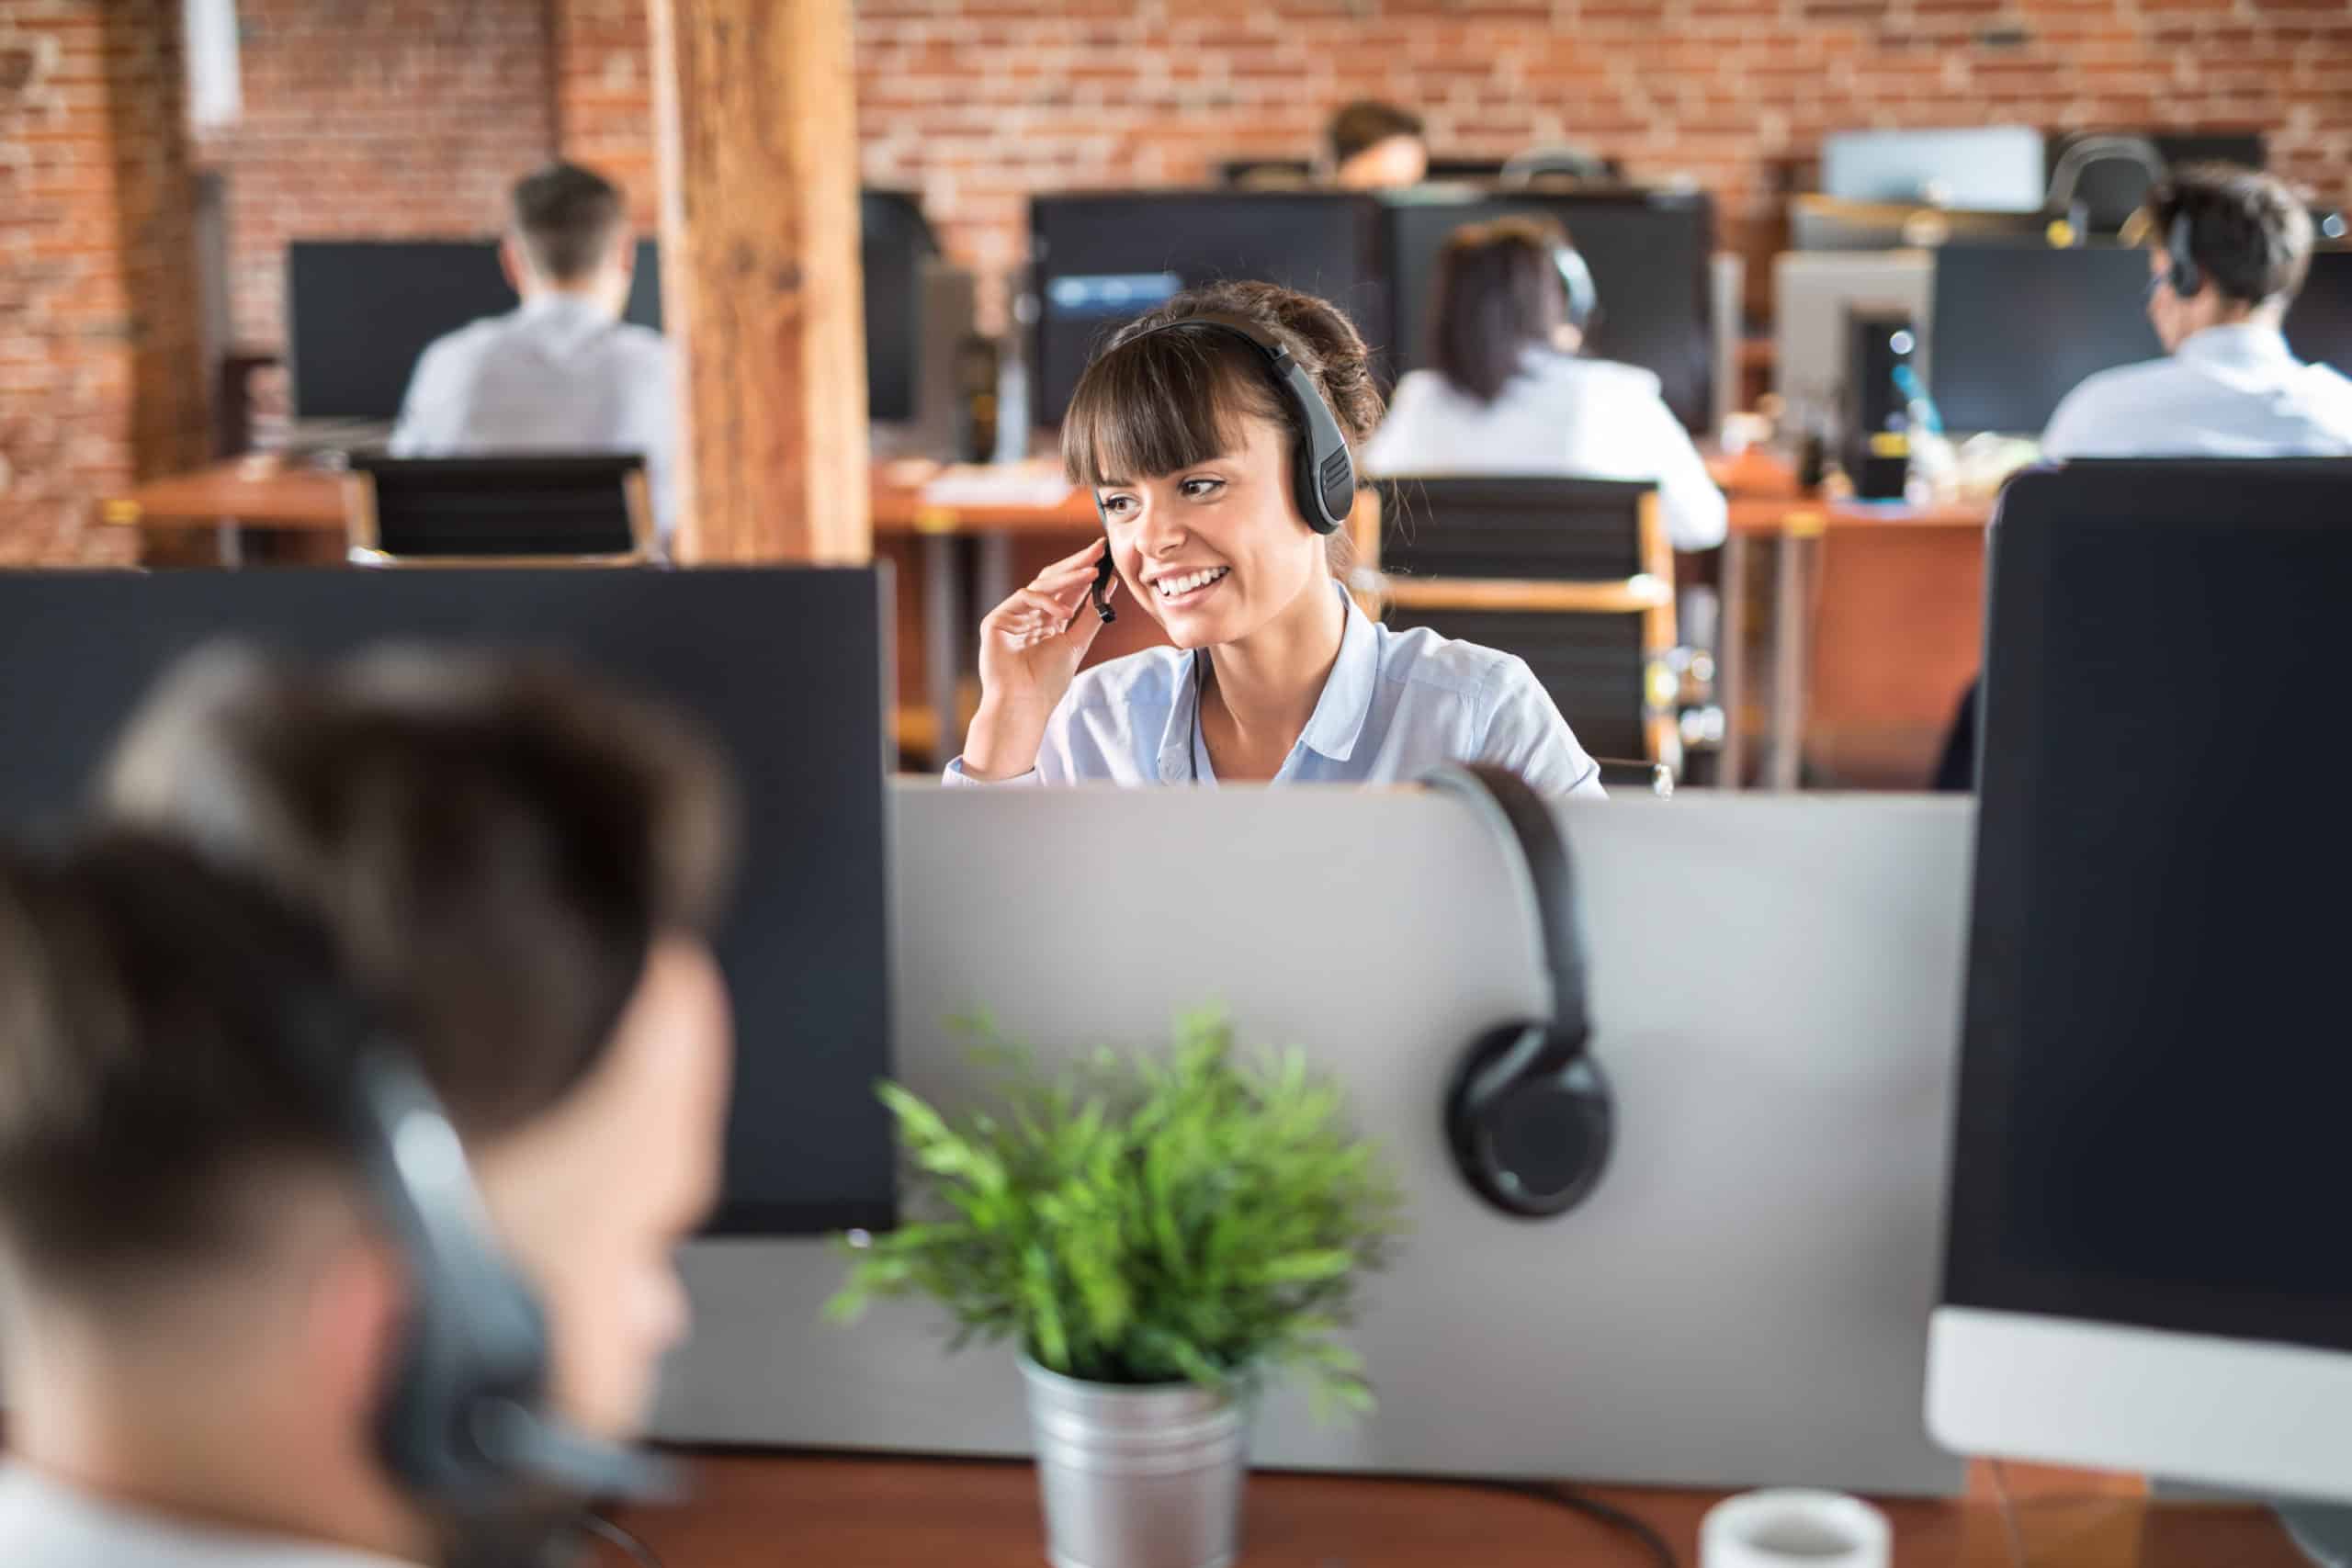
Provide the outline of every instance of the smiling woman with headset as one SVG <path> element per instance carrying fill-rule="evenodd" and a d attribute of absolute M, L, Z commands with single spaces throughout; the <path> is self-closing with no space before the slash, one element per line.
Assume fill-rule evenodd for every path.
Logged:
<path fill-rule="evenodd" d="M 1365 346 L 1351 322 L 1329 302 L 1266 283 L 1229 283 L 1187 292 L 1117 333 L 1080 380 L 1061 430 L 1069 477 L 1093 490 L 1107 537 L 1049 568 L 990 613 L 981 626 L 982 702 L 948 783 L 1398 782 L 1451 761 L 1498 762 L 1549 795 L 1600 794 L 1599 772 L 1522 660 L 1419 629 L 1399 633 L 1367 619 L 1338 581 L 1351 564 L 1344 530 L 1357 487 L 1351 445 L 1367 437 L 1381 411 Z M 1164 628 L 1171 644 L 1078 672 L 1121 587 Z"/>
<path fill-rule="evenodd" d="M 1433 369 L 1411 371 L 1399 382 L 1389 416 L 1365 450 L 1365 470 L 1383 477 L 1551 475 L 1657 482 L 1669 538 L 1681 551 L 1713 547 L 1726 536 L 1727 506 L 1688 434 L 1663 400 L 1657 378 L 1648 370 L 1585 356 L 1579 352 L 1602 307 L 1589 269 L 1560 225 L 1546 219 L 1510 217 L 1456 231 L 1442 254 L 1434 306 Z"/>

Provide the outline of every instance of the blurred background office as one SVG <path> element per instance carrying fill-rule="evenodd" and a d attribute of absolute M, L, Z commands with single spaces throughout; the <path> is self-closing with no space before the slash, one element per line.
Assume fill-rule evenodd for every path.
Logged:
<path fill-rule="evenodd" d="M 1994 490 L 2085 377 L 2160 353 L 2143 306 L 2146 254 L 2122 231 L 2171 167 L 2195 158 L 2267 167 L 2310 209 L 2318 253 L 2282 333 L 2301 360 L 2352 365 L 2352 263 L 2338 212 L 2352 197 L 2352 124 L 2338 108 L 2352 16 L 2089 0 L 2090 10 L 1896 5 L 1873 12 L 1688 0 L 1219 10 L 1080 0 L 827 6 L 848 72 L 812 72 L 767 98 L 792 157 L 727 163 L 743 106 L 682 79 L 683 165 L 661 146 L 655 58 L 640 1 L 117 0 L 12 17 L 0 39 L 0 186 L 11 220 L 0 278 L 0 564 L 152 562 L 218 522 L 220 558 L 309 558 L 283 535 L 335 501 L 322 474 L 369 466 L 428 344 L 516 305 L 495 249 L 516 180 L 561 159 L 624 190 L 636 246 L 625 321 L 687 342 L 676 404 L 701 410 L 678 461 L 683 560 L 888 557 L 899 565 L 898 736 L 910 767 L 951 754 L 972 696 L 970 626 L 993 594 L 1083 541 L 1091 510 L 1040 466 L 1068 388 L 1103 333 L 1182 287 L 1258 275 L 1334 299 L 1358 321 L 1404 407 L 1440 381 L 1441 261 L 1461 230 L 1506 219 L 1557 225 L 1574 243 L 1598 301 L 1563 379 L 1631 370 L 1643 437 L 1563 404 L 1541 442 L 1442 433 L 1447 474 L 1652 485 L 1655 498 L 1595 491 L 1430 495 L 1426 516 L 1453 536 L 1577 513 L 1627 536 L 1570 559 L 1435 558 L 1370 514 L 1367 541 L 1396 579 L 1575 578 L 1574 603 L 1613 605 L 1605 633 L 1559 617 L 1481 625 L 1480 637 L 1564 671 L 1604 656 L 1618 713 L 1568 714 L 1577 728 L 1613 726 L 1695 782 L 1917 786 L 1981 649 L 1982 528 Z M 310 490 L 197 502 L 151 488 L 262 452 L 312 473 Z M 1487 613 L 1421 580 L 1412 615 Z M 1154 629 L 1136 615 L 1103 638 L 1102 657 L 1133 651 Z M 1653 549 L 1631 533 L 1647 506 L 1663 530 Z M 792 492 L 736 484 L 749 464 Z"/>

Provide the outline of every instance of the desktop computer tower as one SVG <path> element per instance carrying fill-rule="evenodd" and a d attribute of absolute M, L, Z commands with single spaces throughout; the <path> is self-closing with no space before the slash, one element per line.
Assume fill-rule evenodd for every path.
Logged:
<path fill-rule="evenodd" d="M 1897 383 L 1897 370 L 1912 367 L 1918 344 L 1916 321 L 1909 313 L 1858 310 L 1848 316 L 1845 375 L 1844 464 L 1860 499 L 1895 500 L 1903 498 L 1908 468 L 1907 399 Z"/>

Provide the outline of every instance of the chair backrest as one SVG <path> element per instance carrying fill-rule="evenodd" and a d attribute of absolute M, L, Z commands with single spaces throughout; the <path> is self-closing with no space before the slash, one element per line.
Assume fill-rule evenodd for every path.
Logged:
<path fill-rule="evenodd" d="M 1676 682 L 1663 664 L 1675 641 L 1672 559 L 1654 484 L 1544 477 L 1483 477 L 1385 480 L 1380 569 L 1388 575 L 1388 624 L 1400 629 L 1418 626 L 1511 653 L 1525 660 L 1590 754 L 1680 764 L 1672 704 Z"/>
<path fill-rule="evenodd" d="M 1644 508 L 1654 503 L 1656 484 L 1551 477 L 1456 477 L 1385 480 L 1382 570 L 1411 576 L 1587 582 L 1623 581 L 1641 574 L 1656 564 L 1645 559 L 1642 529 Z"/>
<path fill-rule="evenodd" d="M 355 456 L 346 516 L 352 558 L 369 565 L 438 559 L 476 565 L 488 560 L 525 560 L 542 565 L 568 559 L 618 564 L 648 559 L 655 547 L 641 455 L 513 455 L 509 456 L 406 459 Z"/>

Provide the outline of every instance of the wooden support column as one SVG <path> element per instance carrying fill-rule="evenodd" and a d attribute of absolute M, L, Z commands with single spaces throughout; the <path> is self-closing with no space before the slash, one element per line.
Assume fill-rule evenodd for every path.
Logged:
<path fill-rule="evenodd" d="M 861 562 L 870 558 L 869 457 L 859 254 L 858 164 L 852 67 L 851 0 L 649 0 L 654 41 L 665 325 L 680 346 L 682 558 L 692 564 L 792 560 Z"/>

